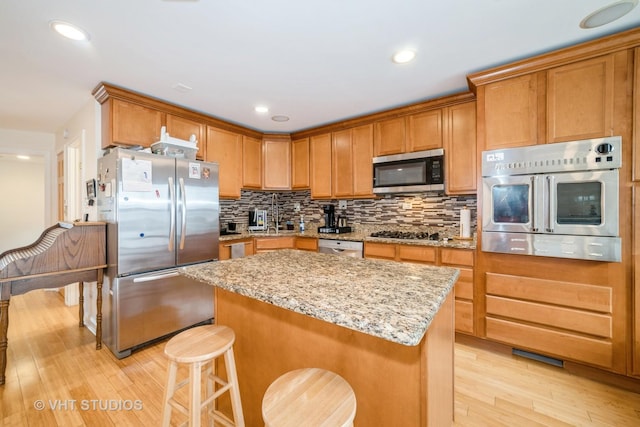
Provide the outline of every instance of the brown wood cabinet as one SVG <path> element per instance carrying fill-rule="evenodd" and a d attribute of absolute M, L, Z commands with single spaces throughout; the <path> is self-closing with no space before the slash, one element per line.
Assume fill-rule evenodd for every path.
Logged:
<path fill-rule="evenodd" d="M 475 251 L 462 249 L 446 248 L 440 248 L 440 265 L 453 267 L 460 269 L 460 274 L 454 288 L 455 296 L 455 331 L 470 334 L 474 334 L 474 274 Z"/>
<path fill-rule="evenodd" d="M 353 165 L 352 142 L 351 143 L 352 133 L 351 129 L 340 131 L 332 133 L 332 157 L 331 161 L 332 169 L 332 197 L 346 197 L 352 195 L 353 191 Z"/>
<path fill-rule="evenodd" d="M 316 252 L 318 251 L 318 239 L 314 237 L 305 237 L 297 236 L 295 240 L 295 248 L 301 250 Z"/>
<path fill-rule="evenodd" d="M 137 104 L 118 99 L 112 98 L 102 104 L 103 123 L 111 123 L 111 126 L 106 125 L 106 129 L 103 129 L 103 135 L 102 148 L 117 145 L 123 145 L 148 147 L 152 144 L 160 139 L 161 128 L 164 122 L 164 113 L 160 111 Z M 105 138 L 104 132 L 109 133 L 109 129 L 111 134 Z"/>
<path fill-rule="evenodd" d="M 166 130 L 170 136 L 184 140 L 190 140 L 191 135 L 195 135 L 197 142 L 198 150 L 196 156 L 197 159 L 205 159 L 206 141 L 206 126 L 204 123 L 171 114 L 166 114 Z"/>
<path fill-rule="evenodd" d="M 486 279 L 486 332 L 488 338 L 509 343 L 517 347 L 539 351 L 563 359 L 570 359 L 608 368 L 613 368 L 612 323 L 613 302 L 611 289 L 606 286 L 598 286 L 572 282 L 565 282 L 521 276 L 488 273 Z"/>
<path fill-rule="evenodd" d="M 406 128 L 405 121 L 405 117 L 394 118 L 375 122 L 374 141 L 374 155 L 379 156 L 403 153 L 405 150 Z"/>
<path fill-rule="evenodd" d="M 244 243 L 245 245 L 245 256 L 255 255 L 254 247 L 254 243 L 253 238 L 245 238 L 243 239 L 237 239 L 219 242 L 219 261 L 230 259 L 231 257 L 231 244 Z"/>
<path fill-rule="evenodd" d="M 603 137 L 612 135 L 613 125 L 614 97 L 614 54 L 596 58 L 566 65 L 549 70 L 547 77 L 547 142 L 559 142 L 580 139 Z"/>
<path fill-rule="evenodd" d="M 332 162 L 332 138 L 330 133 L 310 137 L 310 177 L 311 197 L 317 199 L 328 199 L 332 197 L 332 178 L 331 174 Z"/>
<path fill-rule="evenodd" d="M 445 189 L 447 194 L 475 194 L 477 189 L 476 142 L 476 105 L 475 101 L 447 107 L 443 110 L 445 162 Z"/>
<path fill-rule="evenodd" d="M 240 198 L 241 193 L 242 173 L 242 135 L 232 132 L 210 126 L 207 126 L 207 161 L 210 161 L 219 163 L 219 192 L 220 198 Z"/>
<path fill-rule="evenodd" d="M 538 127 L 537 123 L 538 113 L 538 78 L 536 74 L 530 74 L 488 84 L 478 88 L 477 98 L 479 123 L 484 127 L 484 150 L 488 150 L 500 148 L 533 145 L 538 141 Z"/>
<path fill-rule="evenodd" d="M 291 172 L 292 179 L 291 188 L 295 190 L 298 189 L 306 189 L 310 187 L 310 170 L 309 138 L 303 138 L 292 141 L 291 146 L 292 155 Z"/>
<path fill-rule="evenodd" d="M 254 237 L 255 249 L 255 253 L 259 253 L 269 251 L 283 249 L 294 249 L 296 237 L 294 236 L 283 236 L 279 237 Z"/>
<path fill-rule="evenodd" d="M 287 190 L 291 189 L 291 141 L 289 136 L 285 135 L 277 135 L 279 136 L 268 135 L 262 140 L 263 184 L 263 189 L 276 190 Z"/>
<path fill-rule="evenodd" d="M 246 136 L 242 136 L 242 187 L 248 189 L 262 189 L 262 140 Z"/>
<path fill-rule="evenodd" d="M 435 110 L 428 111 L 411 115 L 406 118 L 407 134 L 405 152 L 411 152 L 435 149 L 443 147 L 443 112 L 440 108 Z"/>
<path fill-rule="evenodd" d="M 631 342 L 632 358 L 631 366 L 629 370 L 631 375 L 640 377 L 640 183 L 637 182 L 633 184 L 633 215 L 632 219 L 633 225 L 633 231 L 632 268 L 633 272 L 632 289 L 632 310 L 631 314 L 632 324 L 632 338 Z"/>
<path fill-rule="evenodd" d="M 373 141 L 373 125 L 365 125 L 332 133 L 332 198 L 373 197 L 372 175 Z"/>

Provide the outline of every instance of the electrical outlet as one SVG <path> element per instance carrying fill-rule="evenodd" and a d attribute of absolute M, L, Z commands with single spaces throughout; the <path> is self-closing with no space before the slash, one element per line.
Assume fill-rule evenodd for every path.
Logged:
<path fill-rule="evenodd" d="M 300 212 L 301 208 L 301 207 L 299 202 L 295 202 L 297 203 L 294 203 L 294 211 L 296 212 Z"/>
<path fill-rule="evenodd" d="M 402 209 L 406 210 L 410 210 L 412 207 L 411 203 L 410 203 L 404 202 L 406 203 L 402 203 Z"/>
<path fill-rule="evenodd" d="M 340 200 L 339 203 L 339 208 L 342 209 L 346 209 L 347 207 L 347 201 L 345 200 Z"/>

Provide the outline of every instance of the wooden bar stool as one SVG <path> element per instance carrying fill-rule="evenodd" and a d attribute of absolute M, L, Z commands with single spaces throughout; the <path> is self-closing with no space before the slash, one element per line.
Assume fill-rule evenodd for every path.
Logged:
<path fill-rule="evenodd" d="M 343 427 L 352 426 L 356 411 L 356 399 L 352 387 L 340 376 L 332 372 L 317 368 L 306 368 L 288 372 L 279 377 L 270 385 L 265 393 L 262 404 L 262 414 L 266 427 L 293 427 L 306 426 Z"/>
<path fill-rule="evenodd" d="M 163 426 L 169 426 L 173 407 L 189 417 L 189 426 L 200 426 L 202 409 L 211 405 L 210 416 L 224 425 L 244 427 L 244 421 L 233 352 L 233 346 L 235 339 L 234 331 L 229 327 L 218 325 L 205 325 L 186 330 L 173 337 L 167 342 L 164 352 L 169 360 L 168 377 L 164 395 Z M 226 391 L 230 391 L 233 415 L 233 421 L 215 409 L 215 400 Z M 176 391 L 182 387 L 190 384 L 188 408 L 177 401 L 174 397 Z M 216 375 L 215 364 L 215 359 L 223 353 L 227 377 L 226 381 Z M 176 379 L 178 364 L 189 364 L 189 377 L 176 385 Z M 204 401 L 201 396 L 201 378 L 203 366 L 207 366 L 205 372 L 205 377 L 207 381 L 207 391 Z M 220 387 L 214 392 L 213 383 L 217 383 Z"/>

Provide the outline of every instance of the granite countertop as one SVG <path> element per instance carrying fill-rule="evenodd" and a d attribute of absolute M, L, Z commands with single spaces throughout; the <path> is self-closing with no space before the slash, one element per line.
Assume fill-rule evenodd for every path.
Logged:
<path fill-rule="evenodd" d="M 302 314 L 397 343 L 412 346 L 419 344 L 434 317 L 452 289 L 459 275 L 459 269 L 370 259 L 361 259 L 313 252 L 285 249 L 237 259 L 199 264 L 180 268 L 181 274 L 223 289 Z"/>
<path fill-rule="evenodd" d="M 410 245 L 443 247 L 476 250 L 476 239 L 464 240 L 453 238 L 446 241 L 442 240 L 437 241 L 424 239 L 397 239 L 389 238 L 371 237 L 369 232 L 356 231 L 349 233 L 336 234 L 322 233 L 312 230 L 307 230 L 301 233 L 297 231 L 280 231 L 277 233 L 273 231 L 269 232 L 240 232 L 239 234 L 219 236 L 221 242 L 246 238 L 257 237 L 285 237 L 289 236 L 319 238 L 327 239 L 388 243 L 394 243 Z"/>

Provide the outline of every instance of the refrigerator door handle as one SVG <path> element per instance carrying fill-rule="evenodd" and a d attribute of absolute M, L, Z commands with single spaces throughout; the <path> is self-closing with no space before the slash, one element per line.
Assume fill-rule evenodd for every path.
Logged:
<path fill-rule="evenodd" d="M 173 178 L 169 177 L 168 179 L 169 191 L 171 201 L 170 218 L 170 227 L 168 248 L 169 252 L 174 250 L 175 236 L 175 224 L 176 220 L 175 215 L 175 208 L 174 208 L 176 200 L 175 193 L 175 188 Z"/>
<path fill-rule="evenodd" d="M 180 240 L 179 249 L 182 250 L 184 249 L 185 240 L 186 232 L 187 212 L 186 205 L 186 196 L 184 178 L 180 177 L 179 180 L 181 194 L 182 204 L 182 219 Z"/>
<path fill-rule="evenodd" d="M 161 274 L 146 276 L 133 279 L 133 283 L 141 283 L 154 281 L 163 279 L 167 278 L 176 277 L 180 275 L 176 270 L 174 270 L 169 272 Z"/>

